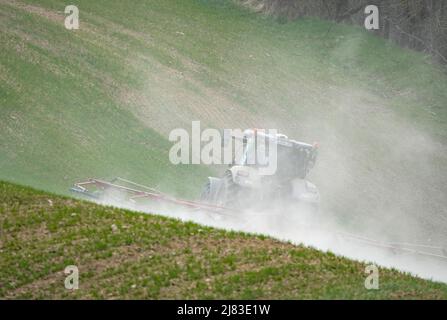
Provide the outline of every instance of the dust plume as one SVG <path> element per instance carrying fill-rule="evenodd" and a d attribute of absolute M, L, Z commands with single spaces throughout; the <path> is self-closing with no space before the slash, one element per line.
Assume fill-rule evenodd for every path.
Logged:
<path fill-rule="evenodd" d="M 105 194 L 98 202 L 102 204 L 179 219 L 183 221 L 190 221 L 204 225 L 228 230 L 267 235 L 282 241 L 289 241 L 295 244 L 301 244 L 321 250 L 325 252 L 329 251 L 338 255 L 365 262 L 376 264 L 380 266 L 394 268 L 424 278 L 447 283 L 447 259 L 439 259 L 414 253 L 410 250 L 402 251 L 391 249 L 384 245 L 386 239 L 381 238 L 377 243 L 370 243 L 367 238 L 357 234 L 349 233 L 337 223 L 336 219 L 328 217 L 326 212 L 311 212 L 302 207 L 298 207 L 294 204 L 273 204 L 279 210 L 270 210 L 266 212 L 250 209 L 238 212 L 222 214 L 200 210 L 192 210 L 173 205 L 133 203 L 124 200 L 125 195 L 114 191 Z M 428 249 L 429 253 L 439 254 Z"/>

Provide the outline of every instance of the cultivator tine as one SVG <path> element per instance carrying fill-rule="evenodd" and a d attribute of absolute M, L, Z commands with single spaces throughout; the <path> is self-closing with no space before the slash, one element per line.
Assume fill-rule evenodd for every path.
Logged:
<path fill-rule="evenodd" d="M 159 203 L 165 203 L 185 208 L 195 211 L 201 211 L 213 214 L 232 217 L 243 217 L 238 210 L 206 203 L 176 198 L 149 187 L 121 178 L 116 178 L 110 182 L 99 179 L 89 179 L 75 184 L 70 190 L 93 198 L 100 198 L 101 193 L 103 194 L 109 190 L 113 190 L 128 194 L 128 201 L 135 203 L 141 199 L 145 199 Z M 353 234 L 338 232 L 337 235 L 352 242 L 369 246 L 386 249 L 396 254 L 400 253 L 416 255 L 439 259 L 447 262 L 447 251 L 445 247 L 423 244 L 399 242 L 387 242 Z M 100 194 L 96 194 L 95 189 L 100 190 Z"/>
<path fill-rule="evenodd" d="M 237 211 L 236 210 L 194 201 L 179 199 L 163 193 L 153 188 L 146 186 L 121 178 L 116 178 L 109 182 L 98 179 L 88 179 L 88 180 L 76 183 L 70 190 L 90 197 L 99 198 L 100 196 L 95 194 L 91 189 L 92 188 L 100 189 L 102 194 L 108 190 L 113 190 L 125 193 L 129 195 L 128 200 L 134 203 L 140 199 L 146 199 L 155 201 L 158 203 L 167 203 L 187 208 L 196 210 L 212 212 L 216 214 L 230 216 Z"/>

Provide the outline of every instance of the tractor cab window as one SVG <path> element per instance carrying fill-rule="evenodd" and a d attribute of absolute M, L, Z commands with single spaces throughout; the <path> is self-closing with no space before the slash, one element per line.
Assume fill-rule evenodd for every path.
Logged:
<path fill-rule="evenodd" d="M 305 178 L 308 172 L 309 158 L 309 150 L 303 148 L 287 147 L 278 145 L 277 157 L 277 170 L 276 174 L 280 179 L 297 178 Z"/>
<path fill-rule="evenodd" d="M 283 144 L 276 144 L 277 169 L 275 175 L 281 180 L 293 179 L 297 177 L 301 178 L 305 178 L 310 168 L 311 152 L 308 148 L 300 148 L 282 145 Z M 256 144 L 256 140 L 253 138 L 248 140 L 244 148 L 243 156 L 240 162 L 241 165 L 260 167 L 268 166 L 270 160 L 269 158 L 272 154 L 269 149 L 269 143 L 260 143 Z"/>
<path fill-rule="evenodd" d="M 240 163 L 243 165 L 250 166 L 254 166 L 258 165 L 256 162 L 256 139 L 254 138 L 248 138 L 244 144 L 243 153 Z"/>

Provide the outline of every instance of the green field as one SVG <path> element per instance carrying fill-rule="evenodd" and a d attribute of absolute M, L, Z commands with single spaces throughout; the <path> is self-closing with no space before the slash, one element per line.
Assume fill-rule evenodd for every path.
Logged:
<path fill-rule="evenodd" d="M 173 166 L 168 159 L 168 133 L 175 128 L 190 128 L 192 120 L 200 120 L 203 128 L 276 128 L 292 137 L 309 142 L 318 141 L 322 145 L 319 163 L 310 178 L 316 182 L 323 196 L 325 209 L 347 224 L 373 226 L 386 215 L 391 230 L 403 220 L 408 222 L 406 233 L 438 234 L 437 228 L 446 228 L 447 142 L 447 77 L 443 67 L 431 63 L 428 57 L 392 45 L 360 28 L 309 19 L 283 24 L 271 18 L 249 12 L 228 1 L 171 0 L 161 1 L 137 0 L 130 5 L 117 1 L 77 1 L 80 12 L 80 29 L 72 32 L 64 28 L 64 1 L 4 1 L 0 2 L 2 49 L 0 53 L 0 178 L 64 195 L 74 181 L 88 177 L 110 178 L 118 176 L 156 187 L 174 194 L 196 198 L 206 176 L 214 171 L 204 166 Z"/>
<path fill-rule="evenodd" d="M 0 179 L 65 196 L 75 181 L 91 177 L 108 179 L 119 176 L 183 197 L 196 198 L 206 177 L 221 170 L 200 165 L 174 166 L 169 161 L 169 132 L 175 128 L 190 129 L 192 120 L 200 120 L 203 128 L 275 128 L 295 139 L 321 144 L 318 163 L 309 178 L 319 187 L 322 198 L 322 211 L 345 228 L 383 235 L 396 240 L 447 243 L 447 76 L 445 67 L 432 62 L 428 56 L 395 46 L 361 28 L 313 19 L 301 19 L 289 23 L 251 12 L 229 0 L 133 0 L 132 4 L 115 0 L 75 1 L 80 11 L 80 30 L 71 31 L 64 29 L 64 0 L 0 0 Z M 88 271 L 84 276 L 94 278 L 100 286 L 120 276 L 120 266 L 100 267 L 111 274 L 91 271 L 104 260 L 127 259 L 113 250 L 126 250 L 126 241 L 130 243 L 131 261 L 123 265 L 123 279 L 107 293 L 98 287 L 76 293 L 82 297 L 194 297 L 280 297 L 290 283 L 290 297 L 445 297 L 445 288 L 395 273 L 386 273 L 396 281 L 377 293 L 366 292 L 362 286 L 362 265 L 313 251 L 264 239 L 226 233 L 196 226 L 99 207 L 62 198 L 54 208 L 48 208 L 44 200 L 47 196 L 4 184 L 2 191 L 3 252 L 1 296 L 61 297 L 68 294 L 55 282 L 45 281 L 58 276 L 62 266 L 76 258 L 77 250 Z M 166 269 L 166 253 L 157 251 L 150 234 L 158 235 L 161 246 L 178 245 L 185 266 L 205 268 L 212 280 L 212 290 L 207 287 L 206 277 L 175 266 Z M 218 254 L 220 237 L 224 247 L 241 238 L 248 246 L 235 247 L 229 256 Z M 157 274 L 147 283 L 134 292 L 129 289 L 139 275 Z M 201 248 L 195 241 L 202 243 L 204 252 L 197 261 L 186 247 L 188 241 Z M 111 222 L 130 226 L 116 235 L 108 235 Z M 173 293 L 164 291 L 173 278 L 186 286 Z M 285 263 L 270 268 L 270 247 Z M 304 284 L 323 275 L 325 285 L 306 288 Z M 246 291 L 237 282 L 256 284 L 259 278 L 263 284 Z M 152 266 L 147 249 L 152 247 L 158 263 Z M 30 288 L 40 279 L 49 291 Z M 41 241 L 34 241 L 43 229 L 49 232 Z M 301 278 L 301 268 L 316 269 Z M 63 256 L 62 243 L 73 241 Z M 267 260 L 265 267 L 250 261 L 252 254 L 254 261 Z M 337 276 L 344 272 L 351 274 L 353 280 Z M 226 270 L 222 276 L 211 277 L 217 270 Z M 143 250 L 141 264 L 134 261 L 140 254 Z M 188 229 L 198 234 L 189 239 Z M 75 219 L 65 213 L 77 211 Z M 307 266 L 314 259 L 322 263 Z M 253 263 L 260 268 L 249 271 Z M 56 251 L 43 250 L 47 245 Z M 250 252 L 240 256 L 238 250 Z"/>
<path fill-rule="evenodd" d="M 1 228 L 0 247 L 0 298 L 35 298 L 44 299 L 69 298 L 108 299 L 112 298 L 129 299 L 174 299 L 340 299 L 447 299 L 447 285 L 419 279 L 392 270 L 379 268 L 379 290 L 366 290 L 364 286 L 366 264 L 352 261 L 312 249 L 281 242 L 267 237 L 222 231 L 176 220 L 101 206 L 41 192 L 5 183 L 0 183 L 0 224 Z M 63 271 L 67 265 L 76 265 L 79 269 L 79 289 L 72 291 L 65 289 L 64 282 L 66 276 Z"/>

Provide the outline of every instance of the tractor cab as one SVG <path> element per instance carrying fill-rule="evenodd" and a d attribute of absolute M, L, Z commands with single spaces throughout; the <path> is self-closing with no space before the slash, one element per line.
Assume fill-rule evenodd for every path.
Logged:
<path fill-rule="evenodd" d="M 255 206 L 263 206 L 271 204 L 281 198 L 283 204 L 297 203 L 314 209 L 318 207 L 319 201 L 319 192 L 315 185 L 308 181 L 306 177 L 309 171 L 315 164 L 317 153 L 317 146 L 292 140 L 281 134 L 268 134 L 260 130 L 247 130 L 237 135 L 232 135 L 232 140 L 224 139 L 224 146 L 229 149 L 234 147 L 233 160 L 229 167 L 221 178 L 209 177 L 202 191 L 201 200 L 206 203 L 225 207 L 242 209 Z M 233 141 L 230 145 L 226 140 Z"/>
<path fill-rule="evenodd" d="M 274 160 L 276 169 L 273 175 L 281 181 L 296 178 L 304 179 L 315 164 L 317 155 L 318 145 L 316 144 L 313 145 L 289 139 L 286 135 L 282 134 L 271 135 L 255 130 L 245 130 L 241 139 L 242 143 L 239 159 L 236 158 L 234 165 L 238 166 L 256 168 L 262 168 L 272 164 Z"/>

